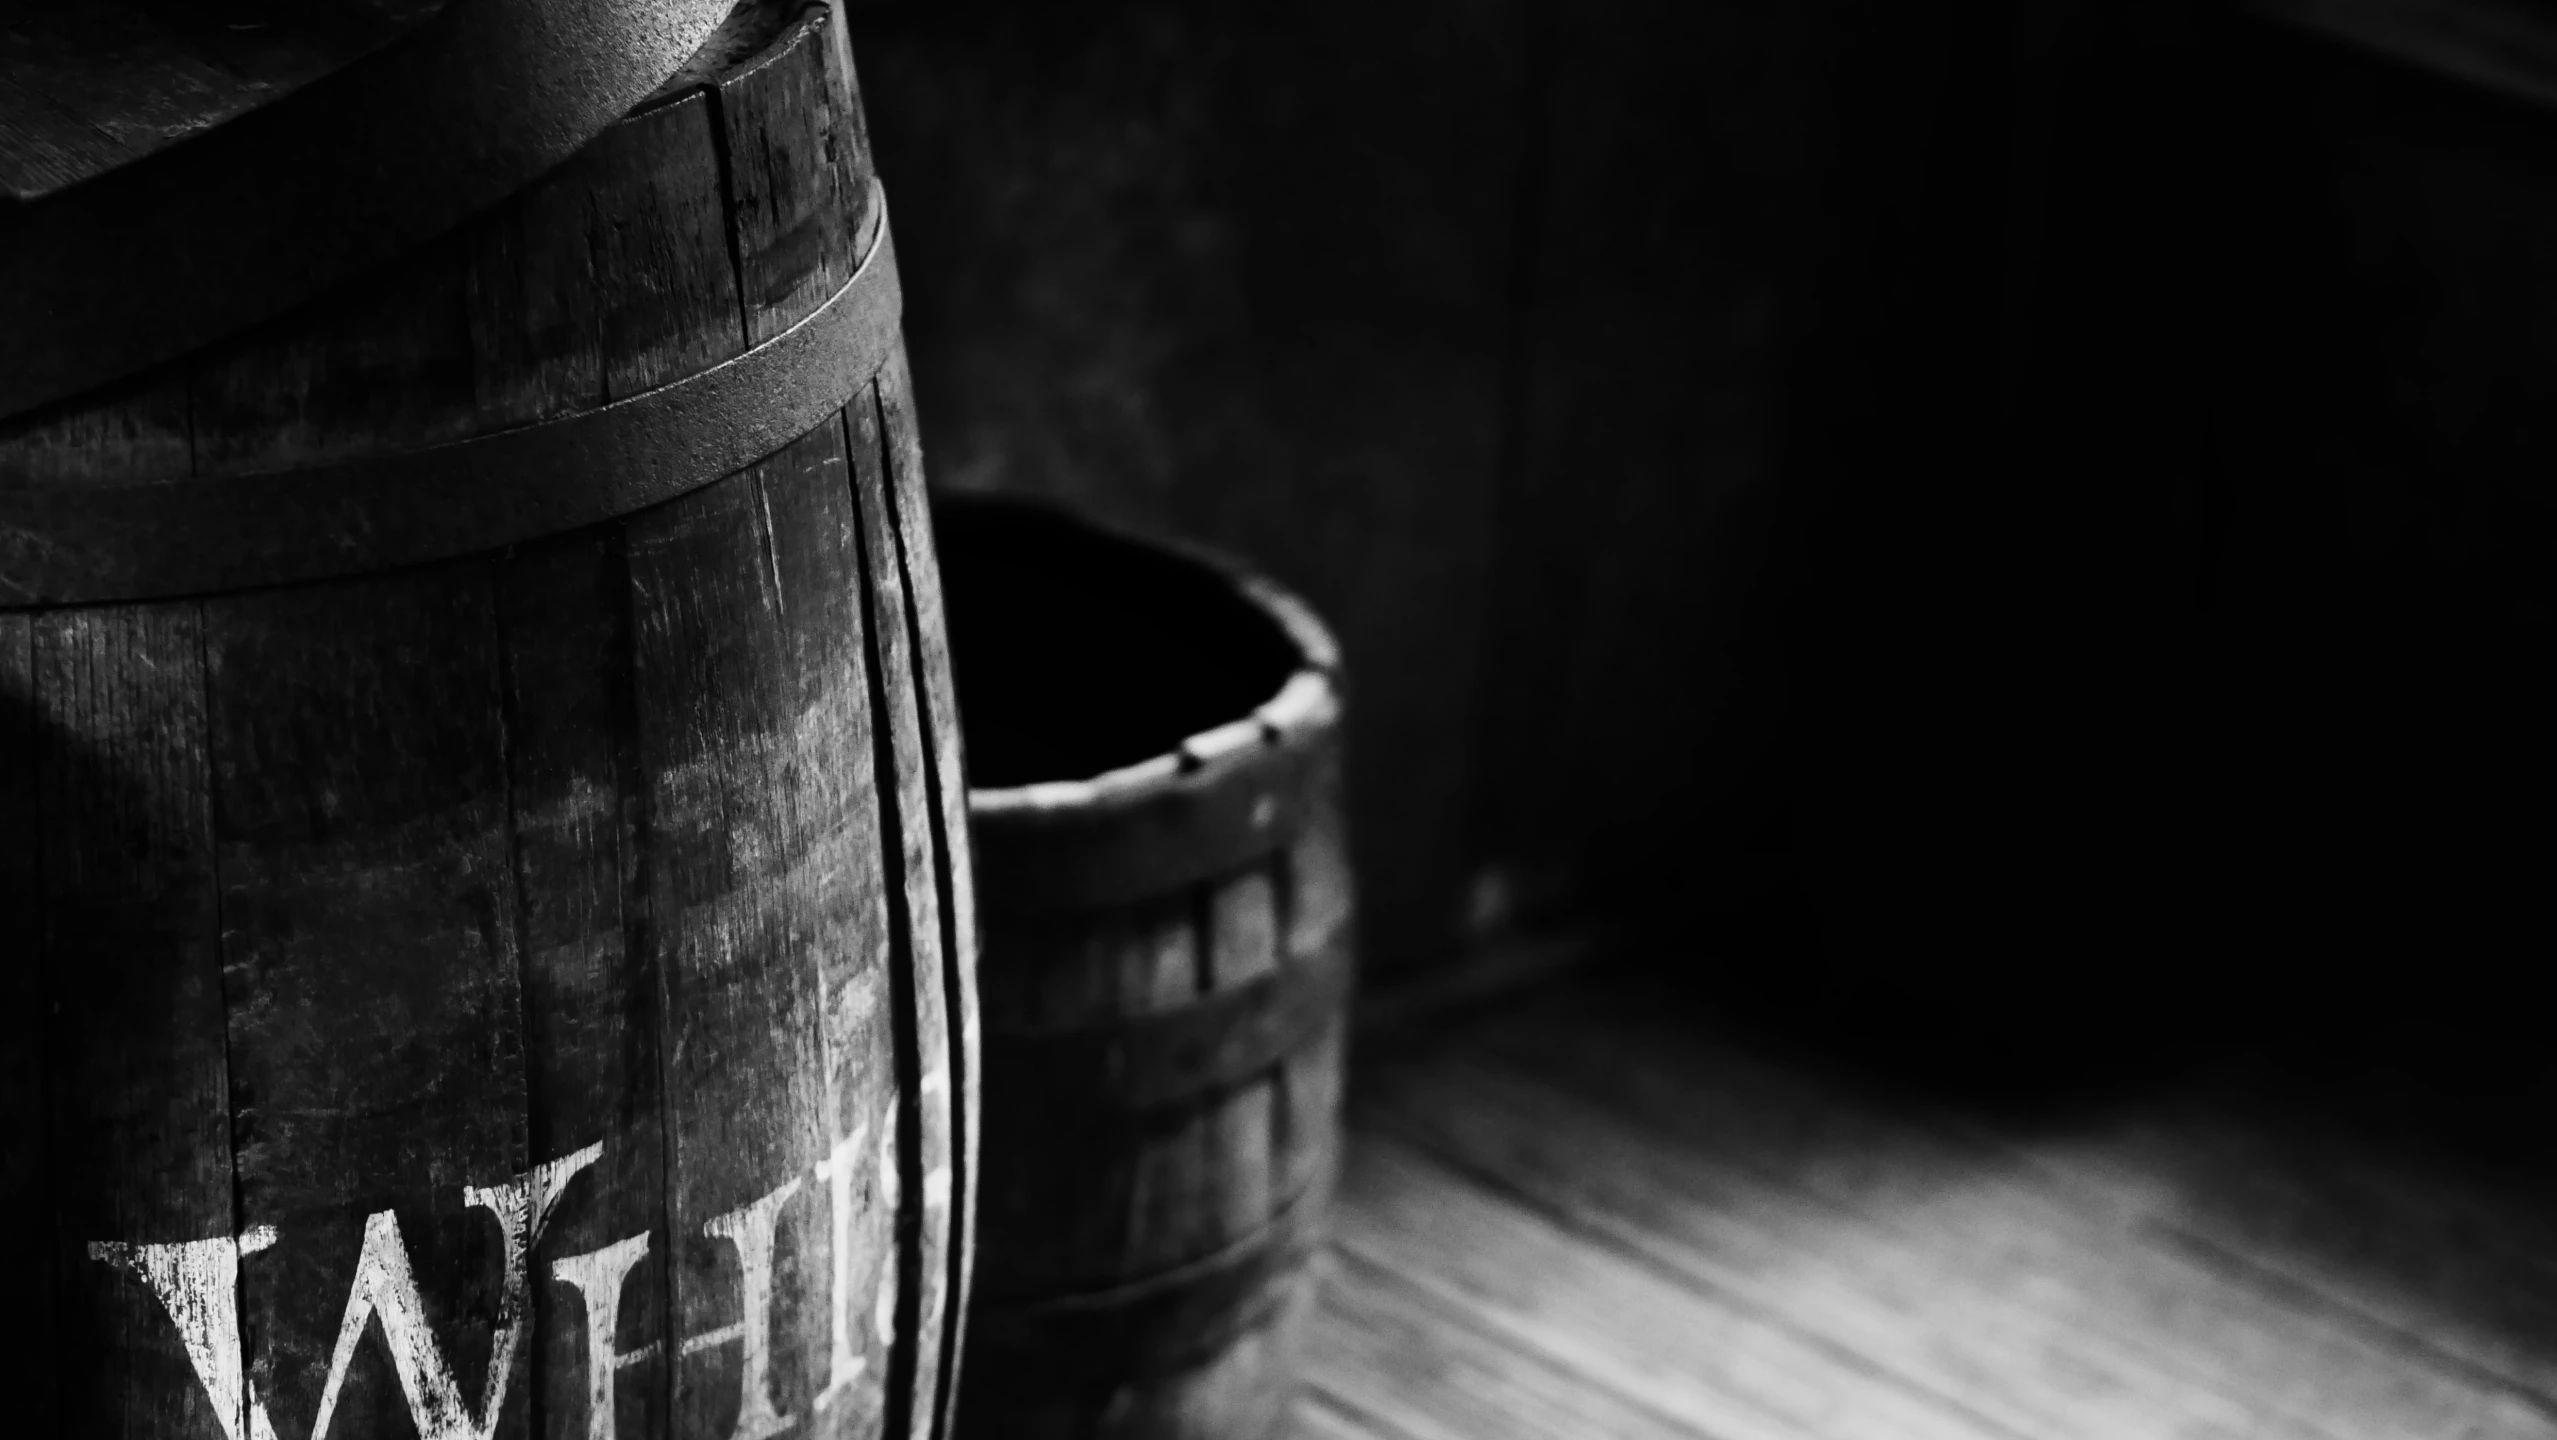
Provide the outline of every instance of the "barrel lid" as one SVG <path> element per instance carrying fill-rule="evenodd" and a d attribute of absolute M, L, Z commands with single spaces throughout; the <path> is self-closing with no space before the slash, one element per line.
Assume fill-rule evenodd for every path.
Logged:
<path fill-rule="evenodd" d="M 676 73 L 731 9 L 731 0 L 13 0 L 0 11 L 0 335 L 0 416 L 12 415 L 144 369 L 298 303 L 333 282 L 432 237 L 563 160 Z"/>

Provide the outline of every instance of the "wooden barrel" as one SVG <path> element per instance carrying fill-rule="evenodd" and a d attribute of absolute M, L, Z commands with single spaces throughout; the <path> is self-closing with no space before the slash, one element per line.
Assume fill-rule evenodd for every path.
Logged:
<path fill-rule="evenodd" d="M 0 426 L 0 1091 L 0 1221 L 13 1244 L 12 1433 L 250 1440 L 281 1436 L 928 1436 L 947 1430 L 973 1180 L 973 938 L 959 753 L 891 252 L 844 50 L 823 6 L 742 6 L 680 76 L 562 166 L 445 239 L 165 369 Z"/>
<path fill-rule="evenodd" d="M 1338 656 L 1330 638 L 1302 603 L 1216 558 L 1163 550 L 1019 501 L 943 501 L 940 518 L 972 771 L 969 802 L 985 931 L 980 980 L 986 1015 L 985 1181 L 961 1433 L 987 1437 L 1248 1437 L 1268 1433 L 1283 1411 L 1337 1144 L 1344 1005 L 1351 977 L 1351 893 L 1340 820 Z"/>

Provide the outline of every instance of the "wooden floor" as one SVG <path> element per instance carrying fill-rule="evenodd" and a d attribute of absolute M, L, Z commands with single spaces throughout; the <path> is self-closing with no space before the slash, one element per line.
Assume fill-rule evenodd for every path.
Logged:
<path fill-rule="evenodd" d="M 1309 1440 L 1502 1440 L 1506 1437 L 1857 1437 L 1861 1440 L 2049 1440 L 2053 1437 L 2557 1437 L 2557 1194 L 2526 1165 L 2420 1153 L 2257 1071 L 2212 1071 L 2147 1096 L 2025 1122 L 1729 1038 L 1688 1002 L 1622 978 L 1586 976 L 1417 1032 L 1372 1038 L 1356 1058 L 1348 1151 L 1296 1432 Z"/>

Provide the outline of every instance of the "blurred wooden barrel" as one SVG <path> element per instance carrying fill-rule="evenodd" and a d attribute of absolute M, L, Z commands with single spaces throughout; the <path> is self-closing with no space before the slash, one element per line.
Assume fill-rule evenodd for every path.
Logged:
<path fill-rule="evenodd" d="M 986 1008 L 985 1196 L 960 1432 L 983 1437 L 1246 1437 L 1268 1434 L 1284 1412 L 1337 1143 L 1343 1014 L 1351 975 L 1350 887 L 1339 814 L 1338 656 L 1322 626 L 1292 597 L 1219 561 L 1139 544 L 1028 504 L 944 500 L 940 516 L 973 782 L 970 807 L 986 931 L 980 982 Z"/>
<path fill-rule="evenodd" d="M 823 7 L 745 5 L 666 86 L 567 163 L 452 234 L 258 328 L 137 378 L 0 424 L 0 929 L 12 946 L 0 1011 L 0 1221 L 25 1246 L 6 1381 L 29 1433 L 175 1437 L 552 1435 L 927 1436 L 945 1432 L 964 1284 L 975 1077 L 964 796 L 891 253 L 844 51 Z"/>

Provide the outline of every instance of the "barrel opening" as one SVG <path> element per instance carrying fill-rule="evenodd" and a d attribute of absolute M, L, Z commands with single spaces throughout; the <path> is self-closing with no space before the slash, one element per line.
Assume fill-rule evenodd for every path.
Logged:
<path fill-rule="evenodd" d="M 935 510 L 947 621 L 971 786 L 982 790 L 1089 778 L 1173 752 L 1191 735 L 1244 718 L 1277 695 L 1306 660 L 1279 621 L 1210 564 L 1095 528 L 1060 510 L 1026 501 L 945 498 Z"/>

